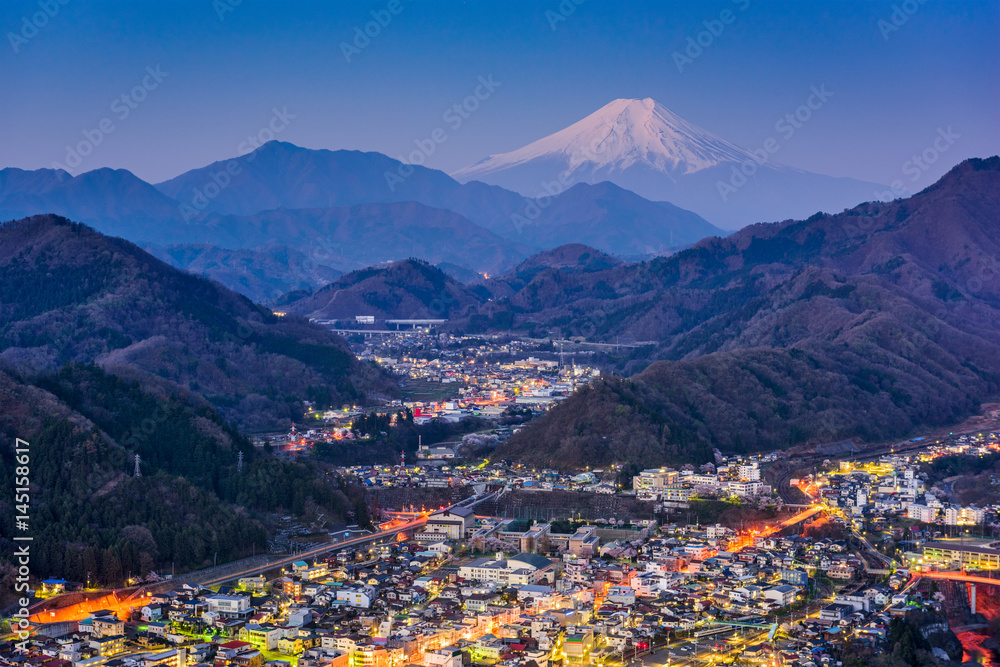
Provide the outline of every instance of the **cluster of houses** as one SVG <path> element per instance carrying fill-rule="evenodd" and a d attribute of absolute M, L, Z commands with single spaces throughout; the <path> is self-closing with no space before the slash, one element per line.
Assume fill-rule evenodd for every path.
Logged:
<path fill-rule="evenodd" d="M 449 463 L 450 459 L 458 458 L 458 442 L 422 447 L 418 452 L 418 461 L 414 464 L 394 465 L 358 466 L 345 467 L 343 472 L 353 476 L 369 487 L 382 488 L 404 487 L 449 488 L 471 487 L 477 493 L 487 486 L 530 491 L 575 491 L 595 493 L 614 494 L 620 491 L 613 482 L 601 481 L 603 476 L 613 476 L 616 472 L 613 468 L 577 473 L 567 473 L 554 470 L 544 470 L 533 472 L 518 469 L 502 461 L 482 461 L 473 465 Z M 502 437 L 509 435 L 509 429 L 497 428 L 497 432 Z M 471 437 L 465 435 L 462 444 Z"/>
<path fill-rule="evenodd" d="M 481 526 L 469 510 L 454 508 L 430 516 L 426 533 L 435 539 L 378 545 L 369 550 L 339 552 L 319 562 L 295 561 L 279 578 L 245 577 L 235 586 L 212 590 L 190 585 L 148 596 L 127 623 L 109 612 L 95 612 L 60 638 L 37 637 L 29 654 L 0 650 L 0 661 L 43 667 L 186 667 L 193 664 L 220 667 L 284 667 L 295 661 L 299 667 L 402 667 L 409 664 L 442 667 L 465 667 L 471 663 L 500 666 L 617 664 L 679 633 L 715 632 L 707 622 L 756 620 L 763 626 L 794 621 L 787 613 L 811 598 L 811 581 L 822 572 L 832 578 L 854 558 L 842 542 L 797 536 L 758 536 L 751 545 L 732 552 L 733 530 L 720 526 L 669 525 L 628 531 L 585 525 L 568 534 L 546 532 L 544 523 L 521 527 L 502 536 L 511 550 L 458 559 L 450 555 L 458 546 L 474 548 Z M 849 633 L 877 638 L 883 636 L 889 617 L 912 608 L 912 597 L 896 591 L 909 579 L 903 571 L 881 586 L 866 586 L 838 595 L 816 615 L 799 619 L 787 632 L 801 640 L 783 657 L 787 662 L 831 653 L 830 644 Z M 746 647 L 744 657 L 775 656 L 774 643 Z M 552 540 L 567 540 L 558 558 L 545 558 L 538 551 L 551 552 Z"/>
<path fill-rule="evenodd" d="M 344 469 L 346 473 L 353 475 L 370 487 L 421 487 L 440 488 L 488 485 L 526 491 L 575 491 L 610 495 L 622 493 L 634 494 L 638 499 L 675 507 L 685 503 L 694 496 L 707 497 L 723 496 L 750 497 L 772 496 L 773 488 L 761 480 L 760 464 L 765 460 L 755 457 L 722 462 L 717 466 L 708 463 L 697 473 L 691 465 L 679 470 L 668 468 L 645 469 L 632 478 L 632 491 L 623 491 L 615 482 L 620 466 L 571 473 L 549 469 L 528 471 L 503 461 L 485 462 L 475 465 L 449 465 L 447 461 L 458 457 L 457 443 L 420 447 L 417 465 L 356 466 Z"/>
<path fill-rule="evenodd" d="M 501 358 L 518 352 L 505 349 L 508 345 L 495 346 L 482 344 L 479 357 L 468 357 L 465 349 L 439 349 L 433 359 L 420 356 L 389 357 L 370 354 L 370 358 L 386 369 L 411 381 L 439 383 L 444 387 L 451 386 L 448 399 L 440 401 L 410 401 L 399 404 L 412 410 L 415 422 L 419 424 L 434 420 L 456 421 L 473 416 L 494 420 L 504 416 L 511 407 L 526 407 L 536 411 L 546 410 L 598 376 L 600 371 L 591 367 L 577 365 L 561 366 L 558 361 L 529 357 L 515 361 L 498 361 L 491 357 L 498 352 L 505 352 Z"/>
<path fill-rule="evenodd" d="M 818 496 L 827 506 L 839 508 L 849 515 L 856 517 L 872 517 L 877 523 L 878 517 L 901 516 L 925 523 L 941 522 L 947 525 L 978 525 L 985 519 L 985 510 L 974 507 L 962 507 L 943 502 L 925 487 L 925 482 L 915 464 L 909 462 L 906 457 L 886 456 L 876 463 L 856 465 L 848 461 L 841 461 L 837 472 L 819 477 L 813 482 L 818 490 Z"/>
<path fill-rule="evenodd" d="M 749 497 L 767 496 L 772 494 L 772 488 L 763 482 L 760 467 L 761 459 L 756 456 L 731 459 L 719 458 L 718 465 L 712 463 L 704 464 L 697 473 L 692 465 L 680 470 L 665 467 L 643 470 L 633 478 L 632 485 L 639 499 L 661 502 L 668 506 L 672 503 L 683 503 L 693 496 L 726 496 Z"/>
<path fill-rule="evenodd" d="M 933 611 L 941 604 L 906 588 L 910 573 L 899 569 L 877 584 L 857 576 L 865 565 L 844 541 L 768 532 L 746 535 L 720 525 L 658 525 L 655 521 L 591 524 L 477 518 L 472 509 L 455 506 L 429 514 L 423 529 L 407 542 L 381 544 L 362 550 L 344 549 L 320 561 L 295 561 L 278 578 L 244 577 L 236 585 L 212 590 L 191 585 L 149 595 L 125 622 L 109 611 L 97 611 L 53 638 L 39 633 L 27 654 L 0 645 L 0 663 L 44 667 L 185 667 L 192 665 L 231 667 L 403 667 L 410 664 L 438 667 L 556 665 L 617 665 L 679 633 L 712 636 L 735 622 L 762 628 L 781 626 L 791 641 L 762 643 L 743 648 L 743 658 L 791 665 L 828 662 L 836 643 L 848 636 L 875 644 L 884 638 L 890 619 L 922 606 Z M 850 515 L 865 514 L 898 497 L 930 502 L 916 469 L 893 459 L 863 466 L 843 465 L 837 473 L 807 481 L 820 498 Z M 720 461 L 712 471 L 645 470 L 635 477 L 636 492 L 668 490 L 710 476 L 721 482 L 761 483 L 758 459 Z M 579 488 L 599 482 L 599 471 L 563 480 Z M 818 585 L 835 596 L 817 605 Z M 483 466 L 477 484 L 499 474 Z"/>
<path fill-rule="evenodd" d="M 814 488 L 816 493 L 828 506 L 841 508 L 848 515 L 873 519 L 877 524 L 884 517 L 901 516 L 922 523 L 934 523 L 946 526 L 981 526 L 990 512 L 988 508 L 956 505 L 926 487 L 927 475 L 919 470 L 919 465 L 943 456 L 981 456 L 1000 451 L 1000 433 L 973 435 L 963 435 L 946 444 L 930 444 L 924 451 L 903 455 L 882 456 L 877 462 L 857 463 L 846 460 L 839 462 L 839 469 L 833 473 L 808 480 L 791 480 L 801 485 Z"/>

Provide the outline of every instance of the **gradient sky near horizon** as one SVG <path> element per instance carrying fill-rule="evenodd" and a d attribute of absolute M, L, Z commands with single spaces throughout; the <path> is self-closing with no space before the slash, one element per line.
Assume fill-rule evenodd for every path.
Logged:
<path fill-rule="evenodd" d="M 108 120 L 114 126 L 82 161 L 79 172 L 100 167 L 126 168 L 152 183 L 239 153 L 243 143 L 269 125 L 275 108 L 294 116 L 275 138 L 309 148 L 360 149 L 402 158 L 438 127 L 448 135 L 425 164 L 450 172 L 493 154 L 513 150 L 575 122 L 614 99 L 651 97 L 691 122 L 751 150 L 776 134 L 775 123 L 807 100 L 811 86 L 825 86 L 833 95 L 781 149 L 780 162 L 811 171 L 884 183 L 906 178 L 908 187 L 924 188 L 962 159 L 1000 153 L 1000 3 L 996 0 L 795 0 L 707 0 L 700 2 L 606 2 L 601 0 L 479 1 L 475 2 L 399 0 L 402 10 L 348 61 L 341 48 L 392 2 L 272 2 L 261 0 L 94 2 L 79 0 L 6 0 L 0 7 L 0 85 L 5 93 L 0 128 L 0 167 L 41 168 L 66 161 L 67 151 Z M 445 111 L 476 91 L 478 77 L 491 77 L 501 85 L 455 128 L 444 120 Z M 956 139 L 913 184 L 903 171 L 908 160 L 933 147 L 939 132 L 949 130 Z M 707 45 L 679 70 L 674 53 L 684 54 L 691 38 Z M 139 91 L 124 119 L 120 97 L 144 82 L 150 89 Z M 158 83 L 146 75 L 147 66 L 168 74 Z"/>

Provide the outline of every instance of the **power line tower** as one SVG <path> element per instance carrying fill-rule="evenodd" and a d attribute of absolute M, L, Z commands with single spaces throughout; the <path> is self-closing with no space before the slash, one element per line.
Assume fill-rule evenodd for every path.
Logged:
<path fill-rule="evenodd" d="M 240 473 L 242 472 L 244 455 L 242 451 L 241 450 L 238 454 L 238 461 L 237 472 Z"/>
<path fill-rule="evenodd" d="M 141 477 L 140 460 L 140 455 L 136 452 L 134 459 L 134 477 Z"/>

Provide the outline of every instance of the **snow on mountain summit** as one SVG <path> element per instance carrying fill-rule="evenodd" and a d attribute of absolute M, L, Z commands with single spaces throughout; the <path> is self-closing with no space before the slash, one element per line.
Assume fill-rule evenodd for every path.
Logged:
<path fill-rule="evenodd" d="M 725 163 L 742 163 L 755 159 L 749 152 L 685 120 L 651 98 L 641 99 L 617 99 L 581 120 L 564 129 L 511 152 L 492 156 L 453 175 L 463 181 L 481 177 L 493 172 L 539 160 L 554 160 L 565 164 L 569 170 L 602 171 L 611 174 L 639 165 L 671 175 L 689 174 Z"/>

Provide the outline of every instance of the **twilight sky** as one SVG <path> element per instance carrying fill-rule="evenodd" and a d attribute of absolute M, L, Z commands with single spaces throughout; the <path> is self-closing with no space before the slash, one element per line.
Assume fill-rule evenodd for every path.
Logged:
<path fill-rule="evenodd" d="M 271 136 L 310 148 L 374 150 L 402 158 L 438 127 L 448 133 L 426 165 L 452 171 L 492 154 L 509 151 L 569 125 L 616 98 L 653 98 L 684 118 L 751 150 L 775 133 L 774 124 L 807 100 L 811 86 L 824 86 L 833 95 L 782 148 L 781 162 L 812 171 L 885 183 L 905 177 L 911 157 L 932 149 L 940 130 L 953 138 L 913 186 L 922 189 L 961 159 L 1000 153 L 1000 3 L 995 0 L 772 0 L 708 0 L 697 2 L 604 2 L 600 0 L 484 1 L 280 2 L 233 0 L 94 2 L 83 0 L 5 0 L 0 6 L 0 89 L 4 90 L 0 128 L 0 167 L 43 168 L 67 161 L 67 145 L 95 144 L 74 173 L 104 166 L 125 168 L 153 183 L 244 151 L 249 136 Z M 457 127 L 448 109 L 476 91 L 480 77 L 499 83 Z M 354 40 L 366 26 L 375 37 Z"/>

